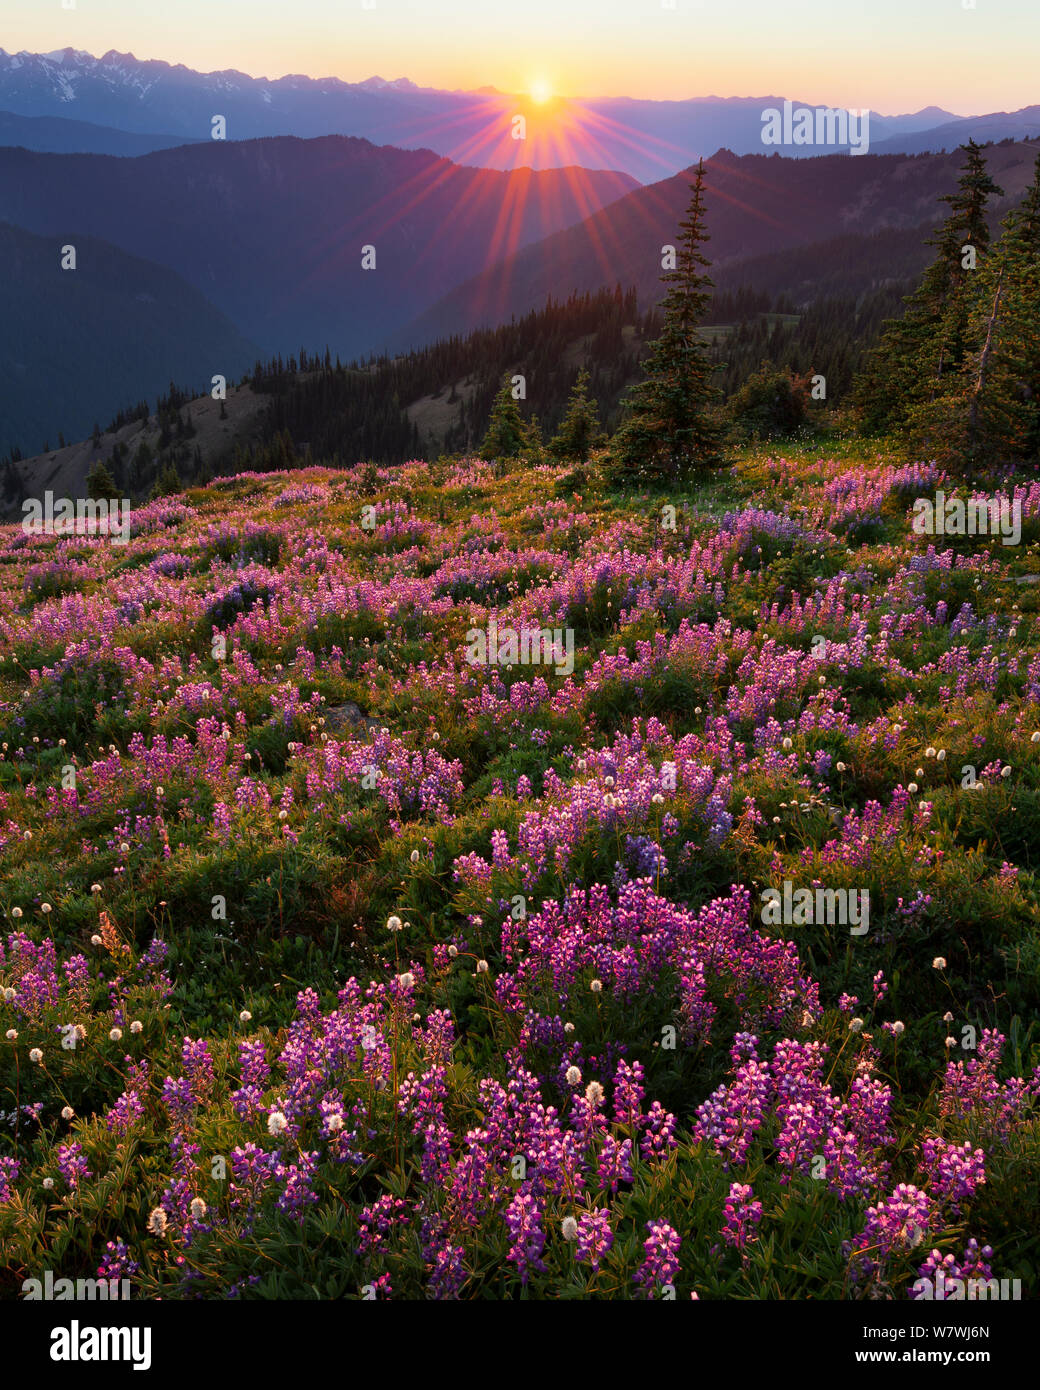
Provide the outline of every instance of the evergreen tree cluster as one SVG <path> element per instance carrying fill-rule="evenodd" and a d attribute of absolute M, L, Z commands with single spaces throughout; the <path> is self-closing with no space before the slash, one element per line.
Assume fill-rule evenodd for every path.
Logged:
<path fill-rule="evenodd" d="M 938 252 L 917 290 L 906 301 L 903 316 L 888 323 L 857 384 L 856 401 L 865 426 L 900 436 L 912 452 L 970 472 L 1040 458 L 1040 158 L 1023 202 L 1006 216 L 994 244 L 986 214 L 989 199 L 1002 193 L 987 172 L 982 149 L 970 140 L 956 192 L 944 198 L 951 211 L 930 242 Z"/>
<path fill-rule="evenodd" d="M 453 337 L 408 353 L 343 364 L 326 350 L 259 362 L 245 382 L 270 400 L 255 444 L 238 443 L 219 470 L 287 470 L 313 461 L 347 467 L 364 458 L 390 463 L 442 453 L 479 452 L 489 457 L 547 456 L 581 466 L 614 433 L 609 466 L 618 481 L 686 478 L 719 462 L 727 423 L 766 437 L 799 429 L 807 421 L 807 383 L 815 372 L 825 376 L 828 407 L 852 397 L 867 428 L 901 435 L 915 454 L 976 468 L 1040 457 L 1040 158 L 1027 196 L 993 234 L 987 214 L 989 199 L 1002 193 L 986 170 L 983 148 L 969 141 L 957 190 L 943 199 L 950 212 L 929 243 L 937 255 L 912 294 L 894 277 L 855 295 L 832 295 L 809 300 L 757 286 L 715 292 L 704 253 L 703 173 L 699 168 L 660 305 L 642 311 L 633 288 L 571 295 L 498 327 Z M 95 485 L 139 498 L 213 476 L 197 445 L 188 405 L 193 396 L 172 383 L 154 407 L 158 438 L 147 427 L 152 413 L 145 400 L 119 413 L 107 428 L 111 433 L 140 420 L 141 438 L 113 444 Z M 14 496 L 21 487 L 15 448 L 0 463 L 4 494 Z M 94 424 L 93 451 L 103 449 L 102 430 Z M 511 390 L 514 377 L 523 376 L 524 391 Z"/>
<path fill-rule="evenodd" d="M 766 360 L 797 375 L 816 370 L 826 376 L 826 400 L 830 406 L 847 403 L 866 356 L 885 322 L 897 313 L 909 285 L 897 284 L 877 288 L 857 297 L 833 296 L 813 301 L 799 312 L 785 295 L 760 310 L 740 316 L 720 313 L 722 298 L 718 296 L 709 310 L 709 323 L 733 325 L 725 337 L 716 337 L 708 349 L 709 359 L 716 370 L 715 380 L 732 411 L 732 398 Z"/>
<path fill-rule="evenodd" d="M 503 459 L 524 456 L 540 458 L 543 451 L 541 428 L 535 414 L 525 418 L 520 409 L 511 377 L 506 374 L 493 401 L 487 432 L 480 448 L 481 456 L 488 459 Z M 590 372 L 583 368 L 579 372 L 571 391 L 559 429 L 549 442 L 546 451 L 555 461 L 585 464 L 594 449 L 605 444 L 608 438 L 600 428 L 597 402 L 589 396 Z"/>
<path fill-rule="evenodd" d="M 576 343 L 582 344 L 588 375 L 588 394 L 605 420 L 616 419 L 621 394 L 636 372 L 643 340 L 658 322 L 653 314 L 640 315 L 634 291 L 623 292 L 620 286 L 593 294 L 576 294 L 496 328 L 453 337 L 395 358 L 383 357 L 345 365 L 302 352 L 298 357 L 256 365 L 251 381 L 253 389 L 273 397 L 265 424 L 264 449 L 285 430 L 298 445 L 307 443 L 314 458 L 349 465 L 366 457 L 389 463 L 438 454 L 480 449 L 504 375 L 523 374 L 526 398 L 552 433 L 561 423 L 582 366 L 563 366 Z M 406 408 L 426 397 L 453 405 L 454 423 L 435 438 L 421 437 Z"/>

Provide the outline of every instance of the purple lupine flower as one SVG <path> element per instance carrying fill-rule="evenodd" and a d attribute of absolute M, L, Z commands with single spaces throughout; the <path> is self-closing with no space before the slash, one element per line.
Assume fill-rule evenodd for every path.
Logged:
<path fill-rule="evenodd" d="M 301 1151 L 296 1162 L 288 1165 L 277 1165 L 275 1176 L 284 1180 L 284 1188 L 277 1201 L 278 1208 L 289 1215 L 296 1216 L 302 1223 L 305 1206 L 319 1202 L 319 1198 L 312 1185 L 320 1156 L 319 1151 Z"/>
<path fill-rule="evenodd" d="M 402 1199 L 385 1194 L 374 1202 L 362 1208 L 358 1215 L 359 1238 L 357 1252 L 366 1255 L 385 1252 L 388 1248 L 388 1238 L 395 1227 L 408 1224 L 407 1203 Z"/>
<path fill-rule="evenodd" d="M 988 1245 L 980 1248 L 975 1238 L 970 1238 L 962 1260 L 958 1262 L 952 1252 L 944 1256 L 935 1248 L 917 1271 L 918 1280 L 910 1285 L 909 1296 L 913 1300 L 925 1298 L 943 1301 L 952 1298 L 959 1300 L 978 1298 L 978 1289 L 972 1287 L 971 1281 L 989 1282 L 994 1276 L 988 1262 L 994 1253 Z M 919 1280 L 925 1280 L 931 1286 L 926 1293 L 917 1286 Z"/>
<path fill-rule="evenodd" d="M 645 1094 L 643 1083 L 644 1070 L 641 1063 L 635 1060 L 631 1065 L 622 1059 L 618 1064 L 615 1079 L 613 1112 L 615 1124 L 638 1126 L 641 1122 L 641 1105 Z"/>
<path fill-rule="evenodd" d="M 124 1136 L 144 1115 L 144 1105 L 139 1092 L 135 1090 L 129 1090 L 122 1093 L 109 1109 L 106 1115 L 106 1126 L 112 1132 Z"/>
<path fill-rule="evenodd" d="M 0 1157 L 0 1204 L 10 1201 L 13 1191 L 13 1183 L 17 1180 L 20 1169 L 20 1161 L 15 1159 L 6 1157 Z"/>
<path fill-rule="evenodd" d="M 426 1216 L 421 1225 L 421 1240 L 423 1257 L 430 1267 L 427 1288 L 430 1295 L 438 1301 L 449 1301 L 457 1299 L 468 1276 L 463 1262 L 465 1254 L 464 1247 L 452 1243 L 448 1231 L 447 1223 L 437 1216 Z"/>
<path fill-rule="evenodd" d="M 111 1280 L 130 1279 L 140 1271 L 140 1263 L 132 1258 L 129 1248 L 122 1240 L 106 1241 L 105 1254 L 97 1270 L 97 1276 L 102 1279 Z"/>
<path fill-rule="evenodd" d="M 610 1210 L 605 1208 L 599 1208 L 592 1211 L 583 1211 L 578 1219 L 575 1255 L 578 1260 L 589 1264 L 594 1273 L 599 1269 L 602 1261 L 611 1248 L 614 1239 L 610 1224 Z"/>
<path fill-rule="evenodd" d="M 866 1277 L 883 1268 L 890 1256 L 916 1248 L 928 1234 L 933 1220 L 933 1210 L 928 1195 L 913 1185 L 900 1183 L 888 1198 L 867 1208 L 865 1228 L 848 1246 L 850 1276 L 855 1280 Z"/>
<path fill-rule="evenodd" d="M 512 1239 L 507 1256 L 517 1267 L 522 1285 L 526 1285 L 531 1271 L 544 1272 L 545 1266 L 541 1259 L 545 1241 L 541 1209 L 533 1194 L 518 1191 L 504 1212 L 504 1219 Z"/>
<path fill-rule="evenodd" d="M 270 1075 L 270 1067 L 267 1061 L 265 1045 L 261 1038 L 239 1040 L 238 1047 L 241 1080 L 243 1087 L 248 1086 L 263 1087 Z"/>
<path fill-rule="evenodd" d="M 957 1146 L 940 1137 L 923 1139 L 921 1154 L 921 1168 L 930 1179 L 930 1193 L 937 1203 L 948 1206 L 952 1214 L 959 1214 L 963 1201 L 974 1193 L 977 1187 L 985 1182 L 985 1152 L 980 1148 L 973 1148 L 969 1141 Z"/>
<path fill-rule="evenodd" d="M 680 1269 L 678 1258 L 681 1246 L 681 1238 L 672 1226 L 665 1221 L 647 1221 L 648 1238 L 644 1242 L 644 1261 L 634 1276 L 634 1282 L 644 1288 L 647 1297 L 653 1297 L 653 1289 L 672 1284 Z"/>
<path fill-rule="evenodd" d="M 193 1041 L 185 1036 L 182 1046 L 182 1059 L 185 1071 L 185 1077 L 189 1083 L 191 1094 L 195 1104 L 203 1107 L 211 1094 L 214 1083 L 214 1063 L 209 1051 L 209 1044 L 204 1040 Z"/>
<path fill-rule="evenodd" d="M 743 1162 L 752 1141 L 764 1121 L 767 1107 L 773 1099 L 773 1085 L 769 1064 L 751 1056 L 737 1071 L 732 1083 L 720 1087 L 698 1108 L 694 1134 L 696 1138 L 709 1141 L 726 1162 Z"/>
<path fill-rule="evenodd" d="M 147 1090 L 149 1077 L 149 1063 L 145 1058 L 136 1063 L 129 1057 L 125 1059 L 128 1065 L 127 1085 L 125 1090 L 110 1108 L 106 1116 L 106 1126 L 112 1132 L 124 1136 L 144 1115 L 145 1111 L 143 1093 Z"/>
<path fill-rule="evenodd" d="M 80 1181 L 92 1176 L 80 1143 L 75 1142 L 67 1144 L 58 1144 L 56 1151 L 56 1159 L 59 1172 L 73 1192 L 77 1190 Z"/>
<path fill-rule="evenodd" d="M 230 1204 L 233 1210 L 252 1211 L 271 1180 L 277 1161 L 277 1156 L 260 1149 L 251 1141 L 243 1146 L 234 1148 L 230 1155 L 233 1180 L 229 1186 Z"/>
<path fill-rule="evenodd" d="M 754 1229 L 761 1222 L 763 1211 L 762 1203 L 754 1198 L 753 1190 L 750 1185 L 732 1183 L 724 1208 L 724 1223 L 721 1233 L 724 1240 L 740 1251 L 755 1238 Z"/>
<path fill-rule="evenodd" d="M 185 1077 L 177 1078 L 167 1077 L 163 1083 L 162 1099 L 170 1114 L 171 1118 L 175 1123 L 184 1124 L 193 1116 L 196 1104 L 189 1079 Z"/>
<path fill-rule="evenodd" d="M 619 1143 L 612 1134 L 606 1134 L 597 1163 L 599 1185 L 603 1190 L 616 1193 L 621 1182 L 633 1182 L 633 1175 L 631 1163 L 632 1151 L 632 1138 L 626 1138 Z"/>
<path fill-rule="evenodd" d="M 247 1085 L 230 1092 L 230 1100 L 236 1115 L 242 1120 L 249 1121 L 258 1117 L 264 1109 L 263 1091 L 257 1086 L 253 1085 Z"/>
<path fill-rule="evenodd" d="M 656 1099 L 650 1107 L 644 1122 L 644 1131 L 640 1140 L 640 1153 L 643 1159 L 649 1162 L 658 1161 L 667 1156 L 670 1151 L 678 1146 L 678 1141 L 675 1137 L 677 1122 L 675 1115 L 665 1111 Z"/>

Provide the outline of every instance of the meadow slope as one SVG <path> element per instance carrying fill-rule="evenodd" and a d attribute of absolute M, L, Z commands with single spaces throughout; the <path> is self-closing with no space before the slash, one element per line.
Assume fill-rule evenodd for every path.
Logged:
<path fill-rule="evenodd" d="M 1040 483 L 1006 480 L 1022 508 L 1022 542 L 913 535 L 912 501 L 955 486 L 937 467 L 834 438 L 823 451 L 751 452 L 697 491 L 622 497 L 555 468 L 472 460 L 238 476 L 134 509 L 129 540 L 0 532 L 0 1293 L 11 1298 L 42 1269 L 130 1278 L 135 1297 L 901 1298 L 936 1271 L 1017 1279 L 1035 1294 L 1040 1253 L 1037 857 L 1040 853 Z M 856 895 L 865 922 L 770 920 L 762 894 L 785 885 Z M 492 621 L 498 631 L 560 630 L 559 664 L 471 661 Z"/>

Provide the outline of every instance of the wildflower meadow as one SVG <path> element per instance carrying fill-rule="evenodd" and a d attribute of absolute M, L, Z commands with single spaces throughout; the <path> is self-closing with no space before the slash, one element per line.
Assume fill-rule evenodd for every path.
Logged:
<path fill-rule="evenodd" d="M 0 529 L 0 1295 L 32 1298 L 34 1279 L 127 1281 L 135 1299 L 888 1300 L 963 1298 L 973 1285 L 1035 1297 L 1040 1273 L 1040 951 L 1036 878 L 1040 840 L 1040 484 L 1009 474 L 1000 489 L 1020 517 L 1020 544 L 994 534 L 925 534 L 913 525 L 915 498 L 972 495 L 942 468 L 834 435 L 826 446 L 752 447 L 698 486 L 617 489 L 551 462 L 467 457 L 380 467 L 240 473 L 132 508 L 126 538 Z"/>

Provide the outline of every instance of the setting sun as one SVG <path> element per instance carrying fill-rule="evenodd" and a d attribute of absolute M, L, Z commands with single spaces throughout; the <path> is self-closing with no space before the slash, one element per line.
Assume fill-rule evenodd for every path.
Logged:
<path fill-rule="evenodd" d="M 532 84 L 530 93 L 533 101 L 537 104 L 544 104 L 550 101 L 552 97 L 552 89 L 548 81 L 544 79 L 536 79 Z"/>

